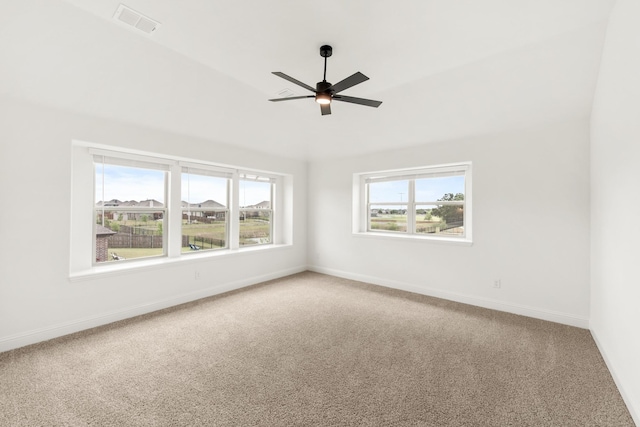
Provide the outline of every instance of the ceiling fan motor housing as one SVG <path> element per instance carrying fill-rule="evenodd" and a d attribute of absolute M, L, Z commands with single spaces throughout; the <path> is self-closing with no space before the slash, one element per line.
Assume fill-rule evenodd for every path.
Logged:
<path fill-rule="evenodd" d="M 329 90 L 332 85 L 331 83 L 326 81 L 321 81 L 323 82 L 318 82 L 316 85 L 316 92 L 319 93 L 327 93 L 333 95 L 333 90 Z"/>

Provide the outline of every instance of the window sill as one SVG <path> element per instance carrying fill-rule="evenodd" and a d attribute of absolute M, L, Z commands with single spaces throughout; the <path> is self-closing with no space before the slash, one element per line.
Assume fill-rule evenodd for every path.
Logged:
<path fill-rule="evenodd" d="M 243 256 L 258 252 L 279 250 L 292 248 L 292 244 L 271 244 L 247 247 L 231 250 L 206 251 L 195 253 L 186 253 L 174 258 L 162 257 L 151 258 L 144 260 L 125 262 L 111 262 L 106 265 L 95 266 L 88 269 L 70 273 L 69 278 L 69 282 L 77 282 L 113 276 L 125 275 L 130 273 L 151 270 L 189 263 L 193 263 L 220 257 L 220 258 Z"/>
<path fill-rule="evenodd" d="M 383 239 L 390 240 L 424 242 L 442 244 L 451 244 L 463 246 L 472 246 L 473 242 L 472 240 L 465 238 L 430 236 L 408 235 L 379 232 L 353 232 L 352 235 L 358 238 Z"/>

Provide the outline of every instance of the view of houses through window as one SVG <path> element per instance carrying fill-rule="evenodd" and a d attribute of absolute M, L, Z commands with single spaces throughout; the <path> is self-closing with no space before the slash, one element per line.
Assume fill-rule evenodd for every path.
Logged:
<path fill-rule="evenodd" d="M 120 162 L 116 159 L 98 158 L 95 163 L 95 216 L 96 220 L 95 243 L 95 263 L 161 255 L 166 254 L 166 239 L 164 234 L 166 213 L 165 199 L 167 182 L 167 168 L 162 165 L 129 166 L 126 162 Z"/>
<path fill-rule="evenodd" d="M 101 263 L 167 255 L 167 220 L 170 167 L 166 165 L 99 156 L 95 156 L 95 206 L 95 263 Z M 181 235 L 180 250 L 183 254 L 209 250 L 228 249 L 230 244 L 230 196 L 233 182 L 231 171 L 223 171 L 181 167 Z M 273 178 L 241 174 L 235 181 L 239 188 L 239 202 L 236 214 L 239 218 L 237 233 L 239 246 L 245 246 L 272 243 L 273 213 L 272 207 L 275 182 Z"/>

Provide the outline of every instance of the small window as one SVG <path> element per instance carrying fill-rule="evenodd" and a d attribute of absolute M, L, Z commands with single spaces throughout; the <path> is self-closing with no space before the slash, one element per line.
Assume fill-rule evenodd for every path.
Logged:
<path fill-rule="evenodd" d="M 273 179 L 255 175 L 241 174 L 239 184 L 239 198 L 240 202 L 239 217 L 239 246 L 246 246 L 272 243 L 273 229 L 273 213 L 272 208 L 273 204 L 274 188 Z"/>
<path fill-rule="evenodd" d="M 186 253 L 197 251 L 228 248 L 229 222 L 229 190 L 230 180 L 228 175 L 208 170 L 184 167 L 182 172 L 181 187 L 181 193 L 183 197 L 181 202 L 182 216 L 182 235 L 181 252 Z"/>
<path fill-rule="evenodd" d="M 164 165 L 98 156 L 94 156 L 95 177 L 94 252 L 95 264 L 132 259 L 166 255 L 166 242 L 164 230 L 166 229 L 166 215 L 167 167 Z"/>
<path fill-rule="evenodd" d="M 470 163 L 429 167 L 417 169 L 398 170 L 356 175 L 358 192 L 355 198 L 358 207 L 355 231 L 359 233 L 374 233 L 432 238 L 447 238 L 471 240 L 471 204 L 471 190 Z"/>

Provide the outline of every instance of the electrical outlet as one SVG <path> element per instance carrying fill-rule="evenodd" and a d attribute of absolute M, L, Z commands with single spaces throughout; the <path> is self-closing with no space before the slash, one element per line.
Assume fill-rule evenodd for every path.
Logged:
<path fill-rule="evenodd" d="M 501 279 L 495 279 L 493 284 L 493 288 L 501 288 Z"/>
<path fill-rule="evenodd" d="M 200 272 L 196 270 L 194 276 L 195 280 L 199 280 L 200 278 Z"/>

